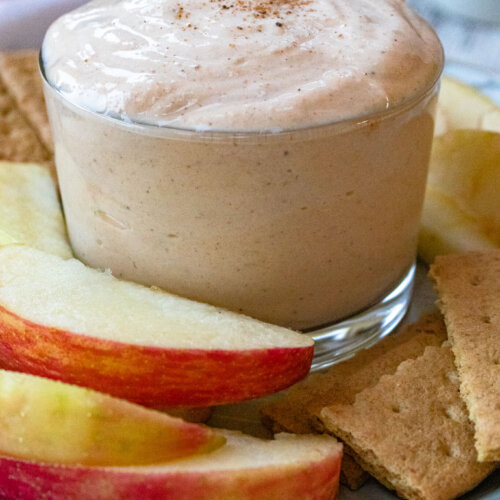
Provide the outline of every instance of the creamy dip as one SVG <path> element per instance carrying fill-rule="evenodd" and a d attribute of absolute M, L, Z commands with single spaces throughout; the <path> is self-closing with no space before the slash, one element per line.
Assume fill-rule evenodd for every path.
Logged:
<path fill-rule="evenodd" d="M 441 49 L 432 30 L 401 0 L 182 0 L 95 0 L 58 20 L 49 30 L 42 48 L 48 80 L 72 101 L 88 109 L 130 120 L 188 128 L 232 130 L 285 129 L 323 123 L 382 110 L 414 97 L 435 80 L 441 59 Z"/>
<path fill-rule="evenodd" d="M 163 288 L 183 296 L 242 312 L 269 322 L 300 329 L 331 322 L 372 305 L 393 289 L 414 261 L 432 134 L 437 81 L 442 65 L 442 47 L 430 28 L 400 0 L 304 0 L 290 1 L 184 0 L 97 0 L 61 18 L 49 30 L 42 50 L 48 84 L 45 92 L 55 139 L 56 163 L 70 237 L 76 256 L 94 267 L 110 268 L 116 276 Z M 273 131 L 238 135 L 233 131 Z M 163 126 L 140 126 L 131 121 Z M 329 126 L 307 127 L 337 121 Z"/>

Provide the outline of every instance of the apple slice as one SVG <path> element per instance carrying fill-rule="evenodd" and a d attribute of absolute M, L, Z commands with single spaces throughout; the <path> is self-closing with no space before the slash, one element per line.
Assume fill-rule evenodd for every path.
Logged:
<path fill-rule="evenodd" d="M 420 230 L 418 251 L 421 258 L 429 264 L 433 262 L 435 256 L 472 251 L 478 251 L 496 248 L 495 243 L 482 233 L 476 220 L 464 213 L 453 199 L 428 185 L 426 190 L 425 201 Z"/>
<path fill-rule="evenodd" d="M 87 389 L 22 373 L 0 370 L 0 454 L 30 460 L 63 464 L 94 465 L 144 465 L 166 461 L 196 454 L 209 452 L 223 445 L 226 440 L 208 428 L 185 422 L 180 419 Z"/>
<path fill-rule="evenodd" d="M 493 241 L 500 245 L 500 204 L 499 200 L 500 186 L 500 134 L 475 130 L 456 130 L 436 139 L 433 148 L 428 183 L 454 199 L 463 212 L 475 219 L 482 232 Z"/>
<path fill-rule="evenodd" d="M 313 353 L 313 341 L 307 336 L 208 305 L 181 298 L 159 290 L 116 279 L 109 274 L 86 267 L 76 259 L 67 260 L 27 247 L 14 245 L 0 248 L 0 363 L 4 368 L 26 372 L 88 387 L 149 406 L 207 406 L 243 400 L 279 391 L 305 377 L 309 370 Z"/>
<path fill-rule="evenodd" d="M 153 500 L 274 500 L 332 500 L 337 494 L 342 447 L 333 437 L 281 434 L 277 435 L 275 440 L 267 441 L 224 430 L 227 441 L 226 445 L 209 454 L 153 466 L 135 467 L 72 467 L 22 461 L 9 458 L 0 458 L 0 490 L 8 499 L 25 500 L 36 500 L 43 497 L 53 500 L 121 500 L 130 499 Z"/>
<path fill-rule="evenodd" d="M 422 225 L 419 237 L 419 255 L 430 264 L 436 255 L 486 250 L 500 247 L 500 134 L 475 130 L 455 130 L 435 139 L 431 158 L 428 182 L 423 209 Z"/>
<path fill-rule="evenodd" d="M 473 87 L 446 75 L 442 80 L 438 104 L 437 120 L 436 135 L 440 135 L 450 130 L 463 129 L 479 129 L 500 132 L 500 122 L 498 118 L 498 113 L 500 110 L 496 103 Z"/>
<path fill-rule="evenodd" d="M 434 136 L 438 136 L 442 135 L 448 131 L 450 127 L 448 123 L 448 119 L 446 114 L 443 108 L 438 105 L 436 110 L 435 123 Z"/>
<path fill-rule="evenodd" d="M 6 245 L 19 243 L 18 240 L 8 233 L 7 233 L 1 229 L 0 230 L 0 245 Z"/>
<path fill-rule="evenodd" d="M 497 108 L 483 115 L 481 122 L 481 130 L 492 131 L 500 133 L 500 107 L 497 106 Z"/>
<path fill-rule="evenodd" d="M 15 243 L 22 243 L 59 256 L 63 258 L 72 258 L 72 252 L 67 239 L 65 224 L 56 189 L 50 173 L 47 168 L 34 164 L 22 163 L 0 162 L 0 245 Z"/>

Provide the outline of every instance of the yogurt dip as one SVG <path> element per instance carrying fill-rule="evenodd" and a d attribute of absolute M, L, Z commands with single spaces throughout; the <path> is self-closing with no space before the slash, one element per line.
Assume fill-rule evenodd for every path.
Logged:
<path fill-rule="evenodd" d="M 374 303 L 391 290 L 413 263 L 433 128 L 436 87 L 443 63 L 441 46 L 433 31 L 400 0 L 298 0 L 294 1 L 156 0 L 96 0 L 56 21 L 46 35 L 42 50 L 48 107 L 55 136 L 56 162 L 71 241 L 79 258 L 95 267 L 110 268 L 116 276 L 161 287 L 178 294 L 245 313 L 267 321 L 299 329 L 320 325 L 345 317 Z"/>

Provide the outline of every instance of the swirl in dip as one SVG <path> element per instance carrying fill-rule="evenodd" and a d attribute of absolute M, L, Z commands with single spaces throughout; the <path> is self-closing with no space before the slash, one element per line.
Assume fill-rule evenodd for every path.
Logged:
<path fill-rule="evenodd" d="M 71 241 L 79 258 L 96 267 L 110 268 L 116 276 L 163 287 L 170 291 L 294 328 L 312 327 L 347 316 L 377 301 L 395 286 L 413 262 L 432 134 L 436 83 L 442 67 L 442 48 L 433 31 L 400 0 L 95 0 L 55 21 L 42 44 L 47 96 L 56 145 L 56 161 Z"/>

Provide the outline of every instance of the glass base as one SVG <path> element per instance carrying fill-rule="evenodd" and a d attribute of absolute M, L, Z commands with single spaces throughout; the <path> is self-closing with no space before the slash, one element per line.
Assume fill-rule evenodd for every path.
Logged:
<path fill-rule="evenodd" d="M 394 289 L 375 305 L 343 321 L 306 332 L 310 336 L 315 340 L 315 348 L 311 371 L 317 371 L 352 357 L 359 350 L 369 348 L 394 330 L 405 316 L 409 306 L 413 287 L 416 265 L 414 264 Z"/>

